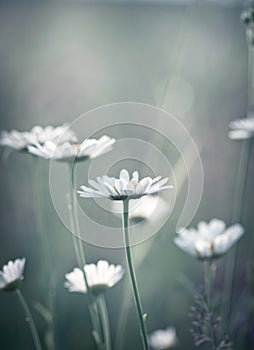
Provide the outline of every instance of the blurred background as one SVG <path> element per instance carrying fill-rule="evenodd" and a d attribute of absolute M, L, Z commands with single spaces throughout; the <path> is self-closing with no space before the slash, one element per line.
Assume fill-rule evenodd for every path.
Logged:
<path fill-rule="evenodd" d="M 247 115 L 247 61 L 248 55 L 244 28 L 239 19 L 243 1 L 226 0 L 214 1 L 129 1 L 104 2 L 48 1 L 17 1 L 1 2 L 0 7 L 0 82 L 0 129 L 30 130 L 34 125 L 58 125 L 73 120 L 84 113 L 98 106 L 125 101 L 140 102 L 161 107 L 173 115 L 188 129 L 200 152 L 204 171 L 204 191 L 199 209 L 191 224 L 195 226 L 198 221 L 218 217 L 230 224 L 236 177 L 240 153 L 240 143 L 227 139 L 228 123 L 232 120 Z M 194 298 L 186 288 L 187 279 L 197 286 L 202 285 L 202 264 L 177 249 L 173 242 L 176 223 L 186 192 L 185 182 L 177 200 L 176 210 L 157 235 L 134 247 L 137 276 L 144 309 L 148 315 L 147 324 L 149 333 L 159 328 L 176 327 L 179 340 L 178 349 L 194 349 L 190 326 L 189 312 Z M 31 156 L 13 152 L 7 161 L 1 163 L 1 205 L 0 261 L 1 266 L 9 260 L 23 256 L 27 258 L 24 283 L 22 289 L 31 306 L 43 301 L 43 268 L 39 251 L 40 242 L 36 233 L 35 206 L 32 183 L 32 165 Z M 49 234 L 54 276 L 56 280 L 56 349 L 67 350 L 95 349 L 92 338 L 86 299 L 83 295 L 71 294 L 63 288 L 64 274 L 72 270 L 76 263 L 72 245 L 71 234 L 59 219 L 53 207 L 48 189 L 48 162 L 41 163 L 45 200 L 45 234 Z M 127 275 L 124 281 L 112 288 L 106 297 L 109 309 L 113 343 L 119 344 L 119 337 L 123 339 L 124 349 L 141 349 L 137 318 L 133 303 L 120 314 L 127 297 L 124 293 L 129 287 Z M 0 350 L 33 349 L 28 328 L 15 295 L 0 293 Z M 253 157 L 251 156 L 242 223 L 246 229 L 246 234 L 240 244 L 240 255 L 236 285 L 236 297 L 247 276 L 247 269 L 245 256 L 253 224 L 253 188 L 251 180 L 254 169 Z M 125 265 L 123 249 L 112 249 L 87 245 L 87 261 L 92 262 L 105 257 L 112 263 Z M 42 338 L 45 332 L 45 323 L 34 307 L 33 313 Z M 215 287 L 220 291 L 224 259 L 223 257 L 218 264 L 218 280 Z M 116 128 L 109 135 L 116 138 L 129 136 L 130 130 L 122 132 Z M 126 327 L 119 332 L 118 325 L 121 318 L 126 318 Z M 254 345 L 250 334 L 245 349 L 251 349 Z M 108 225 L 116 223 L 116 217 L 107 216 Z M 177 154 L 172 154 L 172 167 L 177 162 Z M 154 144 L 160 148 L 160 137 Z M 89 167 L 84 164 L 83 173 Z"/>

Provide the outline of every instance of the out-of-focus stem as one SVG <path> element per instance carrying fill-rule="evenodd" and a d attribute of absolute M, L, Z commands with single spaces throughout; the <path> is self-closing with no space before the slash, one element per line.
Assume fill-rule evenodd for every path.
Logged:
<path fill-rule="evenodd" d="M 33 156 L 33 187 L 35 203 L 35 211 L 37 230 L 39 237 L 41 241 L 41 254 L 42 252 L 43 265 L 46 265 L 47 273 L 50 274 L 51 258 L 49 252 L 49 246 L 47 237 L 47 233 L 45 231 L 43 219 L 44 208 L 43 207 L 43 200 L 42 196 L 43 196 L 41 188 L 42 189 L 40 160 L 37 156 Z"/>
<path fill-rule="evenodd" d="M 69 206 L 70 216 L 70 220 L 72 232 L 72 236 L 76 258 L 78 264 L 80 268 L 83 272 L 89 300 L 89 311 L 91 319 L 93 330 L 93 334 L 97 347 L 101 350 L 105 350 L 103 342 L 107 343 L 108 339 L 110 339 L 110 330 L 109 323 L 105 326 L 105 319 L 107 312 L 105 302 L 103 308 L 100 308 L 91 291 L 91 289 L 88 283 L 87 276 L 84 267 L 86 265 L 86 261 L 84 249 L 81 239 L 77 208 L 76 191 L 75 164 L 75 163 L 69 165 L 70 180 L 69 183 L 70 192 L 69 190 L 70 201 Z M 101 330 L 101 324 L 105 327 Z M 110 350 L 110 348 L 106 348 L 106 350 Z M 104 340 L 102 340 L 102 334 Z M 103 310 L 103 314 L 101 313 Z"/>
<path fill-rule="evenodd" d="M 21 304 L 24 312 L 25 314 L 27 324 L 28 323 L 31 333 L 34 343 L 35 349 L 38 350 L 42 350 L 41 342 L 40 341 L 36 327 L 31 313 L 27 304 L 23 296 L 23 295 L 19 289 L 18 290 L 17 288 L 16 293 Z"/>
<path fill-rule="evenodd" d="M 126 280 L 123 281 L 123 286 L 122 290 L 123 290 L 121 306 L 118 319 L 119 320 L 117 329 L 116 334 L 114 346 L 115 349 L 122 350 L 124 346 L 124 334 L 126 329 L 126 325 L 128 316 L 129 309 L 131 302 L 131 290 Z"/>
<path fill-rule="evenodd" d="M 111 346 L 110 327 L 109 319 L 108 315 L 107 308 L 103 294 L 98 297 L 98 304 L 100 312 L 102 325 L 103 331 L 104 336 L 105 334 L 105 340 L 104 338 L 105 344 L 105 350 L 111 350 Z"/>
<path fill-rule="evenodd" d="M 251 146 L 251 142 L 252 141 L 248 140 L 242 143 L 241 152 L 238 171 L 234 205 L 234 210 L 232 216 L 232 223 L 240 222 L 242 218 L 243 211 L 247 177 Z M 224 292 L 224 297 L 229 296 L 228 307 L 226 312 L 228 323 L 228 328 L 229 330 L 231 320 L 233 296 L 234 286 L 233 286 L 235 278 L 238 255 L 239 245 L 236 245 L 233 250 L 228 256 L 226 262 Z"/>
<path fill-rule="evenodd" d="M 212 321 L 212 308 L 211 304 L 212 288 L 212 261 L 205 261 L 204 266 L 204 276 L 205 282 L 204 280 L 205 286 L 205 293 L 207 305 L 209 316 L 209 324 L 208 335 L 211 339 L 211 350 L 216 350 L 216 348 L 214 336 Z"/>
<path fill-rule="evenodd" d="M 251 45 L 249 45 L 248 48 L 248 113 L 253 113 L 254 111 L 254 47 Z"/>
<path fill-rule="evenodd" d="M 79 223 L 78 218 L 77 208 L 76 189 L 75 165 L 75 164 L 76 163 L 70 164 L 72 163 L 69 164 L 70 170 L 70 197 L 71 203 L 72 219 L 74 227 L 74 233 L 76 240 L 76 247 L 78 250 L 78 252 L 80 263 L 83 267 L 86 263 L 85 255 L 84 250 L 81 239 Z M 87 284 L 88 288 L 90 287 Z"/>
<path fill-rule="evenodd" d="M 52 317 L 52 321 L 47 324 L 49 333 L 51 338 L 50 346 L 48 344 L 48 350 L 54 350 L 55 348 L 54 314 L 55 302 L 55 283 L 54 276 L 52 273 L 52 262 L 49 245 L 48 237 L 48 233 L 45 229 L 43 217 L 45 208 L 43 204 L 44 194 L 42 190 L 43 184 L 42 185 L 41 166 L 41 160 L 37 156 L 33 156 L 33 186 L 35 201 L 35 209 L 37 229 L 40 241 L 41 241 L 41 254 L 43 266 L 45 266 L 46 274 L 49 278 L 44 278 L 45 282 L 49 280 L 49 283 L 45 285 L 46 302 Z"/>

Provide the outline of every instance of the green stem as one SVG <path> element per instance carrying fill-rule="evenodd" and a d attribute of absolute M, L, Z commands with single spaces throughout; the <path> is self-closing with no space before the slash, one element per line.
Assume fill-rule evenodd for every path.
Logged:
<path fill-rule="evenodd" d="M 111 345 L 110 328 L 109 319 L 108 315 L 107 308 L 103 294 L 98 297 L 98 304 L 100 312 L 102 325 L 103 331 L 104 336 L 105 334 L 105 349 L 107 350 L 111 350 Z"/>
<path fill-rule="evenodd" d="M 54 276 L 52 272 L 52 261 L 50 253 L 49 242 L 47 234 L 47 229 L 45 229 L 44 220 L 43 216 L 45 213 L 45 207 L 43 201 L 44 197 L 44 193 L 42 193 L 42 187 L 41 164 L 41 160 L 37 157 L 33 155 L 33 186 L 35 201 L 35 210 L 37 229 L 40 241 L 41 241 L 41 250 L 42 266 L 45 266 L 46 273 L 49 278 L 44 278 L 45 284 L 45 294 L 47 295 L 46 302 L 48 308 L 51 314 L 52 320 L 51 324 L 47 324 L 51 339 L 50 345 L 48 347 L 49 349 L 54 350 L 55 348 L 55 340 L 54 319 L 55 297 L 55 290 L 56 288 L 55 283 Z M 49 281 L 49 284 L 46 282 Z"/>
<path fill-rule="evenodd" d="M 248 172 L 249 159 L 250 157 L 251 143 L 249 140 L 242 143 L 241 147 L 241 151 L 236 183 L 235 197 L 234 202 L 232 216 L 232 223 L 240 222 L 242 218 L 243 211 L 243 207 L 246 188 L 246 184 Z M 234 286 L 233 286 L 235 278 L 239 246 L 237 244 L 233 249 L 228 255 L 226 259 L 225 274 L 223 290 L 223 297 L 224 301 L 221 303 L 226 304 L 226 309 L 225 311 L 227 323 L 227 328 L 229 331 L 231 322 L 232 314 L 232 310 L 233 296 Z M 228 298 L 228 303 L 226 303 L 226 298 Z M 220 306 L 223 307 L 223 305 Z"/>
<path fill-rule="evenodd" d="M 119 311 L 118 321 L 118 325 L 116 333 L 115 342 L 114 347 L 115 345 L 115 349 L 122 350 L 124 346 L 124 333 L 126 329 L 126 325 L 130 306 L 131 302 L 131 290 L 126 280 L 124 280 L 122 289 L 123 291 L 121 306 L 121 308 Z"/>
<path fill-rule="evenodd" d="M 216 350 L 215 339 L 213 330 L 212 319 L 212 308 L 211 304 L 212 288 L 212 266 L 213 262 L 211 261 L 205 261 L 204 266 L 204 270 L 205 270 L 204 274 L 205 282 L 205 292 L 207 305 L 208 313 L 208 328 L 209 326 L 208 333 L 209 338 L 210 336 L 211 342 L 211 350 Z"/>
<path fill-rule="evenodd" d="M 107 338 L 107 335 L 103 334 L 101 328 L 100 324 L 99 307 L 91 291 L 91 289 L 88 283 L 87 276 L 84 267 L 86 264 L 86 260 L 84 250 L 80 236 L 80 231 L 77 210 L 76 190 L 75 167 L 75 163 L 71 164 L 70 162 L 69 167 L 69 173 L 70 177 L 69 186 L 69 194 L 70 200 L 68 205 L 70 217 L 70 222 L 71 226 L 73 243 L 76 257 L 79 268 L 83 271 L 89 301 L 88 306 L 92 324 L 93 331 L 92 332 L 94 339 L 98 349 L 103 350 L 102 333 L 104 338 Z"/>
<path fill-rule="evenodd" d="M 80 263 L 81 263 L 83 267 L 86 263 L 86 261 L 83 246 L 82 244 L 80 230 L 78 217 L 76 193 L 76 186 L 75 167 L 75 163 L 71 164 L 70 162 L 70 194 L 72 215 L 74 227 L 77 246 Z"/>
<path fill-rule="evenodd" d="M 38 334 L 33 318 L 28 306 L 23 296 L 23 295 L 19 289 L 17 289 L 16 292 L 23 309 L 26 317 L 26 320 L 29 326 L 32 336 L 34 343 L 35 349 L 38 350 L 42 350 L 42 348 Z"/>
<path fill-rule="evenodd" d="M 74 200 L 75 202 L 74 191 L 72 185 L 73 176 L 73 172 L 71 164 L 69 166 L 70 176 L 69 187 L 69 191 L 68 206 L 70 222 L 70 226 L 72 233 L 72 237 L 75 254 L 78 266 L 82 271 L 85 264 L 85 259 L 82 259 L 80 255 L 80 251 L 78 241 L 79 240 L 76 234 L 76 228 L 77 224 L 76 221 L 76 217 L 74 213 Z"/>
<path fill-rule="evenodd" d="M 33 156 L 33 186 L 35 202 L 35 211 L 37 230 L 39 237 L 41 241 L 43 265 L 46 265 L 46 268 L 48 275 L 50 271 L 51 262 L 51 258 L 49 254 L 49 246 L 47 237 L 44 226 L 43 217 L 44 210 L 42 198 L 43 195 L 41 189 L 42 185 L 41 180 L 41 173 L 40 160 L 37 156 Z"/>
<path fill-rule="evenodd" d="M 251 45 L 249 45 L 248 48 L 248 113 L 253 113 L 254 111 L 254 47 Z"/>
<path fill-rule="evenodd" d="M 140 327 L 143 344 L 143 348 L 146 350 L 149 350 L 148 340 L 145 322 L 138 288 L 137 284 L 132 255 L 130 244 L 129 229 L 129 201 L 128 199 L 123 201 L 123 230 L 125 243 L 125 247 L 127 260 L 130 276 L 136 307 L 137 310 Z"/>

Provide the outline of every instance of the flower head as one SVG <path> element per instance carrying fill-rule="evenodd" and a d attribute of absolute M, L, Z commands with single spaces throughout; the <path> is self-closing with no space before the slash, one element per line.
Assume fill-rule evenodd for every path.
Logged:
<path fill-rule="evenodd" d="M 14 261 L 10 261 L 5 265 L 3 267 L 2 271 L 0 271 L 0 290 L 8 291 L 12 291 L 17 289 L 19 287 L 20 283 L 23 279 L 23 274 L 25 263 L 25 258 L 20 258 L 22 259 L 17 259 Z"/>
<path fill-rule="evenodd" d="M 80 161 L 90 158 L 91 159 L 95 158 L 111 150 L 112 146 L 116 140 L 105 135 L 98 139 L 88 139 L 84 140 L 81 144 L 75 143 L 66 142 L 59 144 L 49 141 L 42 145 L 38 143 L 28 146 L 28 151 L 33 154 L 40 157 L 47 159 L 51 159 L 64 162 L 70 162 L 75 160 Z"/>
<path fill-rule="evenodd" d="M 222 221 L 217 219 L 213 219 L 208 223 L 201 221 L 198 225 L 197 230 L 192 228 L 190 229 L 186 229 L 180 233 L 178 235 L 175 239 L 175 244 L 184 251 L 190 254 L 199 259 L 203 260 L 207 260 L 219 257 L 227 252 L 236 241 L 243 235 L 244 231 L 243 227 L 239 224 L 233 225 L 226 229 L 226 224 Z"/>
<path fill-rule="evenodd" d="M 77 140 L 75 134 L 72 130 L 68 129 L 68 124 L 64 124 L 61 126 L 56 127 L 48 126 L 44 128 L 40 126 L 36 126 L 28 132 L 21 132 L 14 130 L 9 132 L 5 131 L 2 131 L 0 137 L 0 145 L 3 146 L 8 147 L 14 150 L 23 151 L 27 150 L 27 146 L 34 144 L 39 144 L 41 145 L 48 141 L 55 142 L 60 142 L 62 143 L 67 141 L 72 142 L 76 142 Z"/>
<path fill-rule="evenodd" d="M 250 5 L 250 6 L 244 9 L 241 14 L 241 20 L 244 24 L 248 26 L 249 24 L 254 23 L 254 4 Z"/>
<path fill-rule="evenodd" d="M 134 224 L 144 221 L 142 220 L 154 221 L 158 220 L 164 216 L 169 210 L 169 206 L 167 202 L 161 197 L 154 195 L 148 195 L 139 199 L 131 200 L 129 208 L 129 218 Z M 117 201 L 112 201 L 112 212 L 117 215 L 121 215 L 123 211 L 123 207 L 121 202 Z"/>
<path fill-rule="evenodd" d="M 229 126 L 232 130 L 230 131 L 228 135 L 230 139 L 239 140 L 248 139 L 254 136 L 254 117 L 247 117 L 249 118 L 244 118 L 240 119 L 230 122 Z"/>
<path fill-rule="evenodd" d="M 119 179 L 113 177 L 109 177 L 105 175 L 102 177 L 97 177 L 97 182 L 89 179 L 90 188 L 86 186 L 81 186 L 81 190 L 77 192 L 81 195 L 81 197 L 89 198 L 96 197 L 102 197 L 109 198 L 113 200 L 138 199 L 145 195 L 149 195 L 157 193 L 161 191 L 174 188 L 171 186 L 164 186 L 168 182 L 168 178 L 163 179 L 159 176 L 153 179 L 149 177 L 146 177 L 140 180 L 139 179 L 139 175 L 137 171 L 133 173 L 131 179 L 127 170 L 123 169 L 120 173 Z"/>
<path fill-rule="evenodd" d="M 152 333 L 149 337 L 149 342 L 152 347 L 157 350 L 164 349 L 171 349 L 177 342 L 176 330 L 172 327 L 168 327 L 167 329 L 163 330 L 158 330 Z"/>
<path fill-rule="evenodd" d="M 112 264 L 110 265 L 106 260 L 101 260 L 97 262 L 97 265 L 93 264 L 85 264 L 84 268 L 86 275 L 88 284 L 92 292 L 96 295 L 100 294 L 120 281 L 124 273 L 123 268 L 119 265 L 116 266 Z M 86 293 L 87 291 L 86 285 L 84 277 L 84 273 L 80 268 L 75 268 L 72 272 L 66 274 L 65 276 L 66 280 L 64 286 L 71 292 L 75 292 Z"/>

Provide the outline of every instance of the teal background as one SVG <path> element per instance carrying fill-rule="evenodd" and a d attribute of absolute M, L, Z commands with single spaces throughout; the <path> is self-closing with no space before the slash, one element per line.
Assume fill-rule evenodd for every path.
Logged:
<path fill-rule="evenodd" d="M 220 6 L 216 4 L 189 4 L 180 6 L 167 4 L 146 3 L 114 4 L 110 3 L 40 2 L 19 2 L 0 3 L 0 50 L 1 54 L 0 71 L 0 101 L 1 129 L 28 130 L 37 124 L 45 126 L 49 124 L 56 125 L 71 121 L 91 109 L 106 104 L 124 101 L 134 101 L 160 106 L 177 117 L 190 132 L 200 151 L 204 170 L 204 190 L 201 205 L 191 225 L 196 225 L 198 221 L 218 217 L 230 224 L 237 168 L 240 152 L 240 143 L 227 139 L 228 123 L 232 120 L 245 115 L 247 106 L 247 49 L 244 29 L 239 20 L 240 6 Z M 202 264 L 177 249 L 173 243 L 175 221 L 174 217 L 150 240 L 134 248 L 138 279 L 149 332 L 170 325 L 176 327 L 179 340 L 178 349 L 194 349 L 192 337 L 189 332 L 190 324 L 189 311 L 194 299 L 180 282 L 186 277 L 196 286 L 202 286 Z M 43 300 L 42 286 L 44 278 L 35 223 L 35 208 L 32 184 L 32 156 L 13 152 L 7 162 L 2 151 L 0 200 L 1 204 L 0 265 L 11 259 L 23 256 L 27 258 L 24 283 L 22 289 L 31 306 L 38 300 Z M 52 205 L 48 190 L 48 162 L 40 163 L 44 186 L 46 219 L 44 229 L 49 236 L 57 287 L 56 302 L 56 329 L 58 349 L 94 349 L 85 297 L 69 293 L 63 288 L 64 274 L 72 270 L 75 264 L 71 235 L 58 218 Z M 32 349 L 31 338 L 15 295 L 0 293 L 0 346 L 1 350 Z M 240 256 L 235 287 L 236 295 L 244 283 L 246 268 L 250 265 L 245 258 L 253 225 L 253 194 L 252 177 L 254 164 L 251 156 L 242 224 L 246 227 L 246 233 L 240 244 Z M 112 329 L 112 340 L 116 339 L 120 312 L 124 304 L 123 293 L 128 286 L 128 280 L 126 275 L 125 280 L 114 287 L 106 296 Z M 131 303 L 124 333 L 124 349 L 141 349 L 137 319 L 134 307 Z M 92 262 L 104 258 L 115 264 L 122 263 L 126 268 L 123 249 L 106 249 L 87 245 L 87 261 Z M 218 264 L 218 279 L 216 287 L 219 294 L 225 257 Z M 37 312 L 32 310 L 42 338 L 45 326 Z M 169 90 L 163 99 L 162 92 L 166 80 L 169 80 Z"/>

